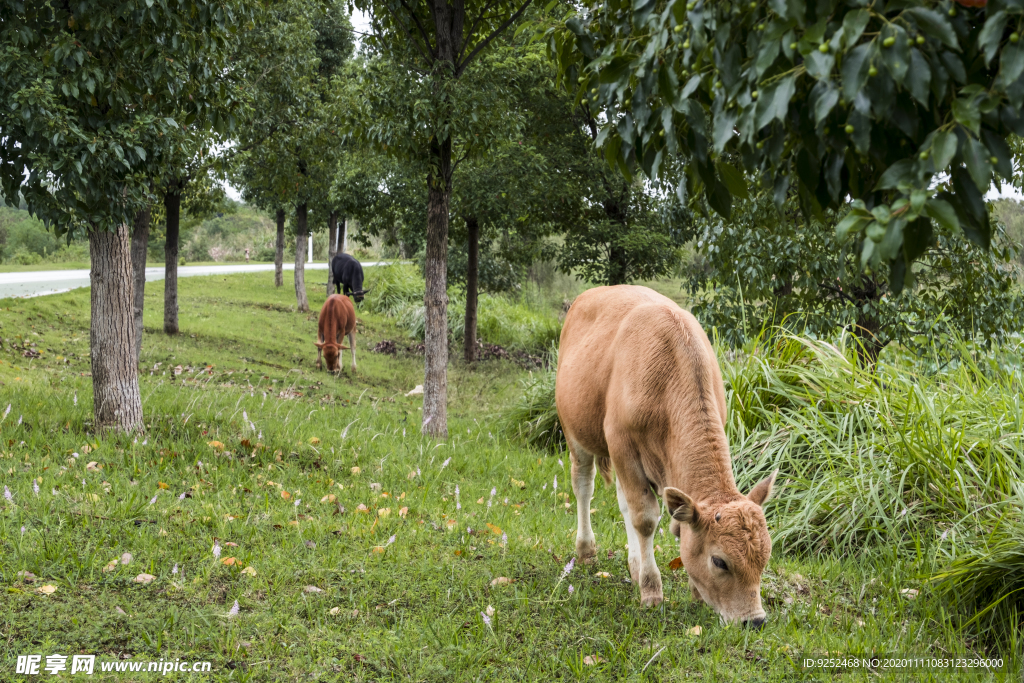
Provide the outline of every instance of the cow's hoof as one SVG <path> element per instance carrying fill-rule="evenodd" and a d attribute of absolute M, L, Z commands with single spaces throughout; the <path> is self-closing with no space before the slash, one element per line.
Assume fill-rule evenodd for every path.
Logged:
<path fill-rule="evenodd" d="M 641 600 L 642 606 L 647 607 L 655 607 L 661 604 L 664 600 L 662 592 L 658 592 L 647 595 L 642 595 Z"/>
<path fill-rule="evenodd" d="M 577 541 L 576 546 L 576 555 L 579 561 L 584 564 L 592 564 L 595 560 L 597 551 L 596 544 L 592 539 L 588 541 Z"/>

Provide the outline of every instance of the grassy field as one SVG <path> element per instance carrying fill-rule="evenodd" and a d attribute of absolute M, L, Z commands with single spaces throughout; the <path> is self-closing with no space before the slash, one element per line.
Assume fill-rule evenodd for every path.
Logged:
<path fill-rule="evenodd" d="M 845 558 L 811 552 L 775 553 L 761 586 L 770 621 L 761 632 L 721 625 L 713 611 L 690 600 L 684 571 L 667 568 L 677 552 L 667 531 L 658 534 L 666 601 L 659 609 L 642 609 L 626 568 L 625 534 L 612 489 L 599 483 L 593 504 L 599 563 L 565 570 L 574 549 L 575 513 L 566 456 L 523 448 L 499 435 L 499 415 L 518 398 L 530 373 L 507 361 L 453 362 L 449 372 L 450 438 L 441 443 L 419 436 L 421 397 L 404 395 L 422 380 L 422 357 L 409 350 L 388 357 L 367 351 L 385 338 L 413 345 L 394 317 L 360 311 L 357 373 L 336 377 L 314 371 L 316 315 L 295 313 L 292 285 L 274 289 L 271 273 L 181 279 L 181 335 L 161 335 L 162 287 L 147 287 L 142 386 L 147 432 L 134 438 L 92 434 L 87 290 L 21 301 L 0 301 L 0 409 L 12 405 L 0 424 L 0 479 L 12 497 L 0 500 L 0 680 L 12 680 L 18 654 L 95 654 L 104 659 L 211 661 L 206 674 L 94 674 L 89 680 L 297 681 L 549 681 L 1021 680 L 1019 659 L 1003 675 L 802 670 L 795 663 L 805 651 L 930 655 L 1015 654 L 989 650 L 955 630 L 944 598 L 923 586 L 920 558 L 880 552 Z M 755 463 L 741 451 L 733 457 L 740 480 Z M 325 294 L 316 287 L 309 302 L 317 311 Z"/>

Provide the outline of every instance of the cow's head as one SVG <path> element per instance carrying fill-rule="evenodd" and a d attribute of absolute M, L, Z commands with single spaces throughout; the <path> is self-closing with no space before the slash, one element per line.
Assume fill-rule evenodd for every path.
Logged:
<path fill-rule="evenodd" d="M 747 497 L 719 505 L 711 505 L 697 502 L 678 489 L 665 487 L 664 498 L 672 519 L 670 530 L 680 541 L 680 553 L 694 598 L 706 602 L 727 622 L 737 622 L 760 628 L 767 617 L 761 603 L 760 588 L 761 577 L 771 554 L 771 543 L 762 507 L 770 496 L 778 470 L 755 486 Z"/>
<path fill-rule="evenodd" d="M 324 342 L 316 341 L 315 346 L 322 351 L 324 359 L 326 363 L 327 370 L 331 372 L 341 372 L 340 357 L 340 345 L 336 343 Z"/>

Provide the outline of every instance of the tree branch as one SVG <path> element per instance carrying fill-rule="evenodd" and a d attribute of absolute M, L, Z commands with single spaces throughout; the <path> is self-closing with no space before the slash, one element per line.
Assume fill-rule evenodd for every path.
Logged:
<path fill-rule="evenodd" d="M 461 63 L 456 65 L 456 77 L 460 76 L 471 61 L 478 53 L 520 17 L 533 0 L 525 0 L 518 10 L 504 22 L 493 32 L 489 36 L 479 43 Z"/>
<path fill-rule="evenodd" d="M 425 48 L 421 48 L 414 35 L 409 29 L 405 29 L 409 35 L 417 49 L 429 65 L 437 58 L 434 50 L 430 45 L 430 41 L 428 35 L 418 17 L 405 0 L 399 0 L 402 6 L 409 14 L 412 18 L 423 39 Z M 424 49 L 429 50 L 430 56 L 424 53 Z M 397 15 L 392 14 L 397 20 Z"/>
<path fill-rule="evenodd" d="M 465 51 L 469 44 L 469 40 L 475 33 L 480 23 L 484 18 L 487 12 L 497 4 L 499 0 L 495 0 L 492 3 L 484 7 L 473 22 L 458 56 L 455 63 L 459 63 L 465 53 Z"/>
<path fill-rule="evenodd" d="M 829 290 L 834 292 L 838 294 L 843 298 L 847 300 L 851 303 L 855 305 L 857 304 L 857 301 L 848 294 L 840 289 L 829 285 L 824 283 L 820 283 L 817 285 L 821 288 Z"/>

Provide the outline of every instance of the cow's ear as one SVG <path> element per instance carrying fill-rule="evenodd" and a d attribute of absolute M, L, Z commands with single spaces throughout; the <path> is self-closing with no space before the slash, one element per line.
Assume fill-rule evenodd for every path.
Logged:
<path fill-rule="evenodd" d="M 775 481 L 779 471 L 778 469 L 755 486 L 748 495 L 748 499 L 762 507 L 770 498 L 772 494 Z"/>
<path fill-rule="evenodd" d="M 319 349 L 323 349 L 324 345 L 325 347 L 325 342 L 321 342 L 317 341 L 313 343 L 315 344 L 315 346 Z"/>
<path fill-rule="evenodd" d="M 700 517 L 700 506 L 686 494 L 680 490 L 672 487 L 665 487 L 663 495 L 668 510 L 673 520 L 683 523 L 687 523 L 692 525 L 696 525 Z"/>

